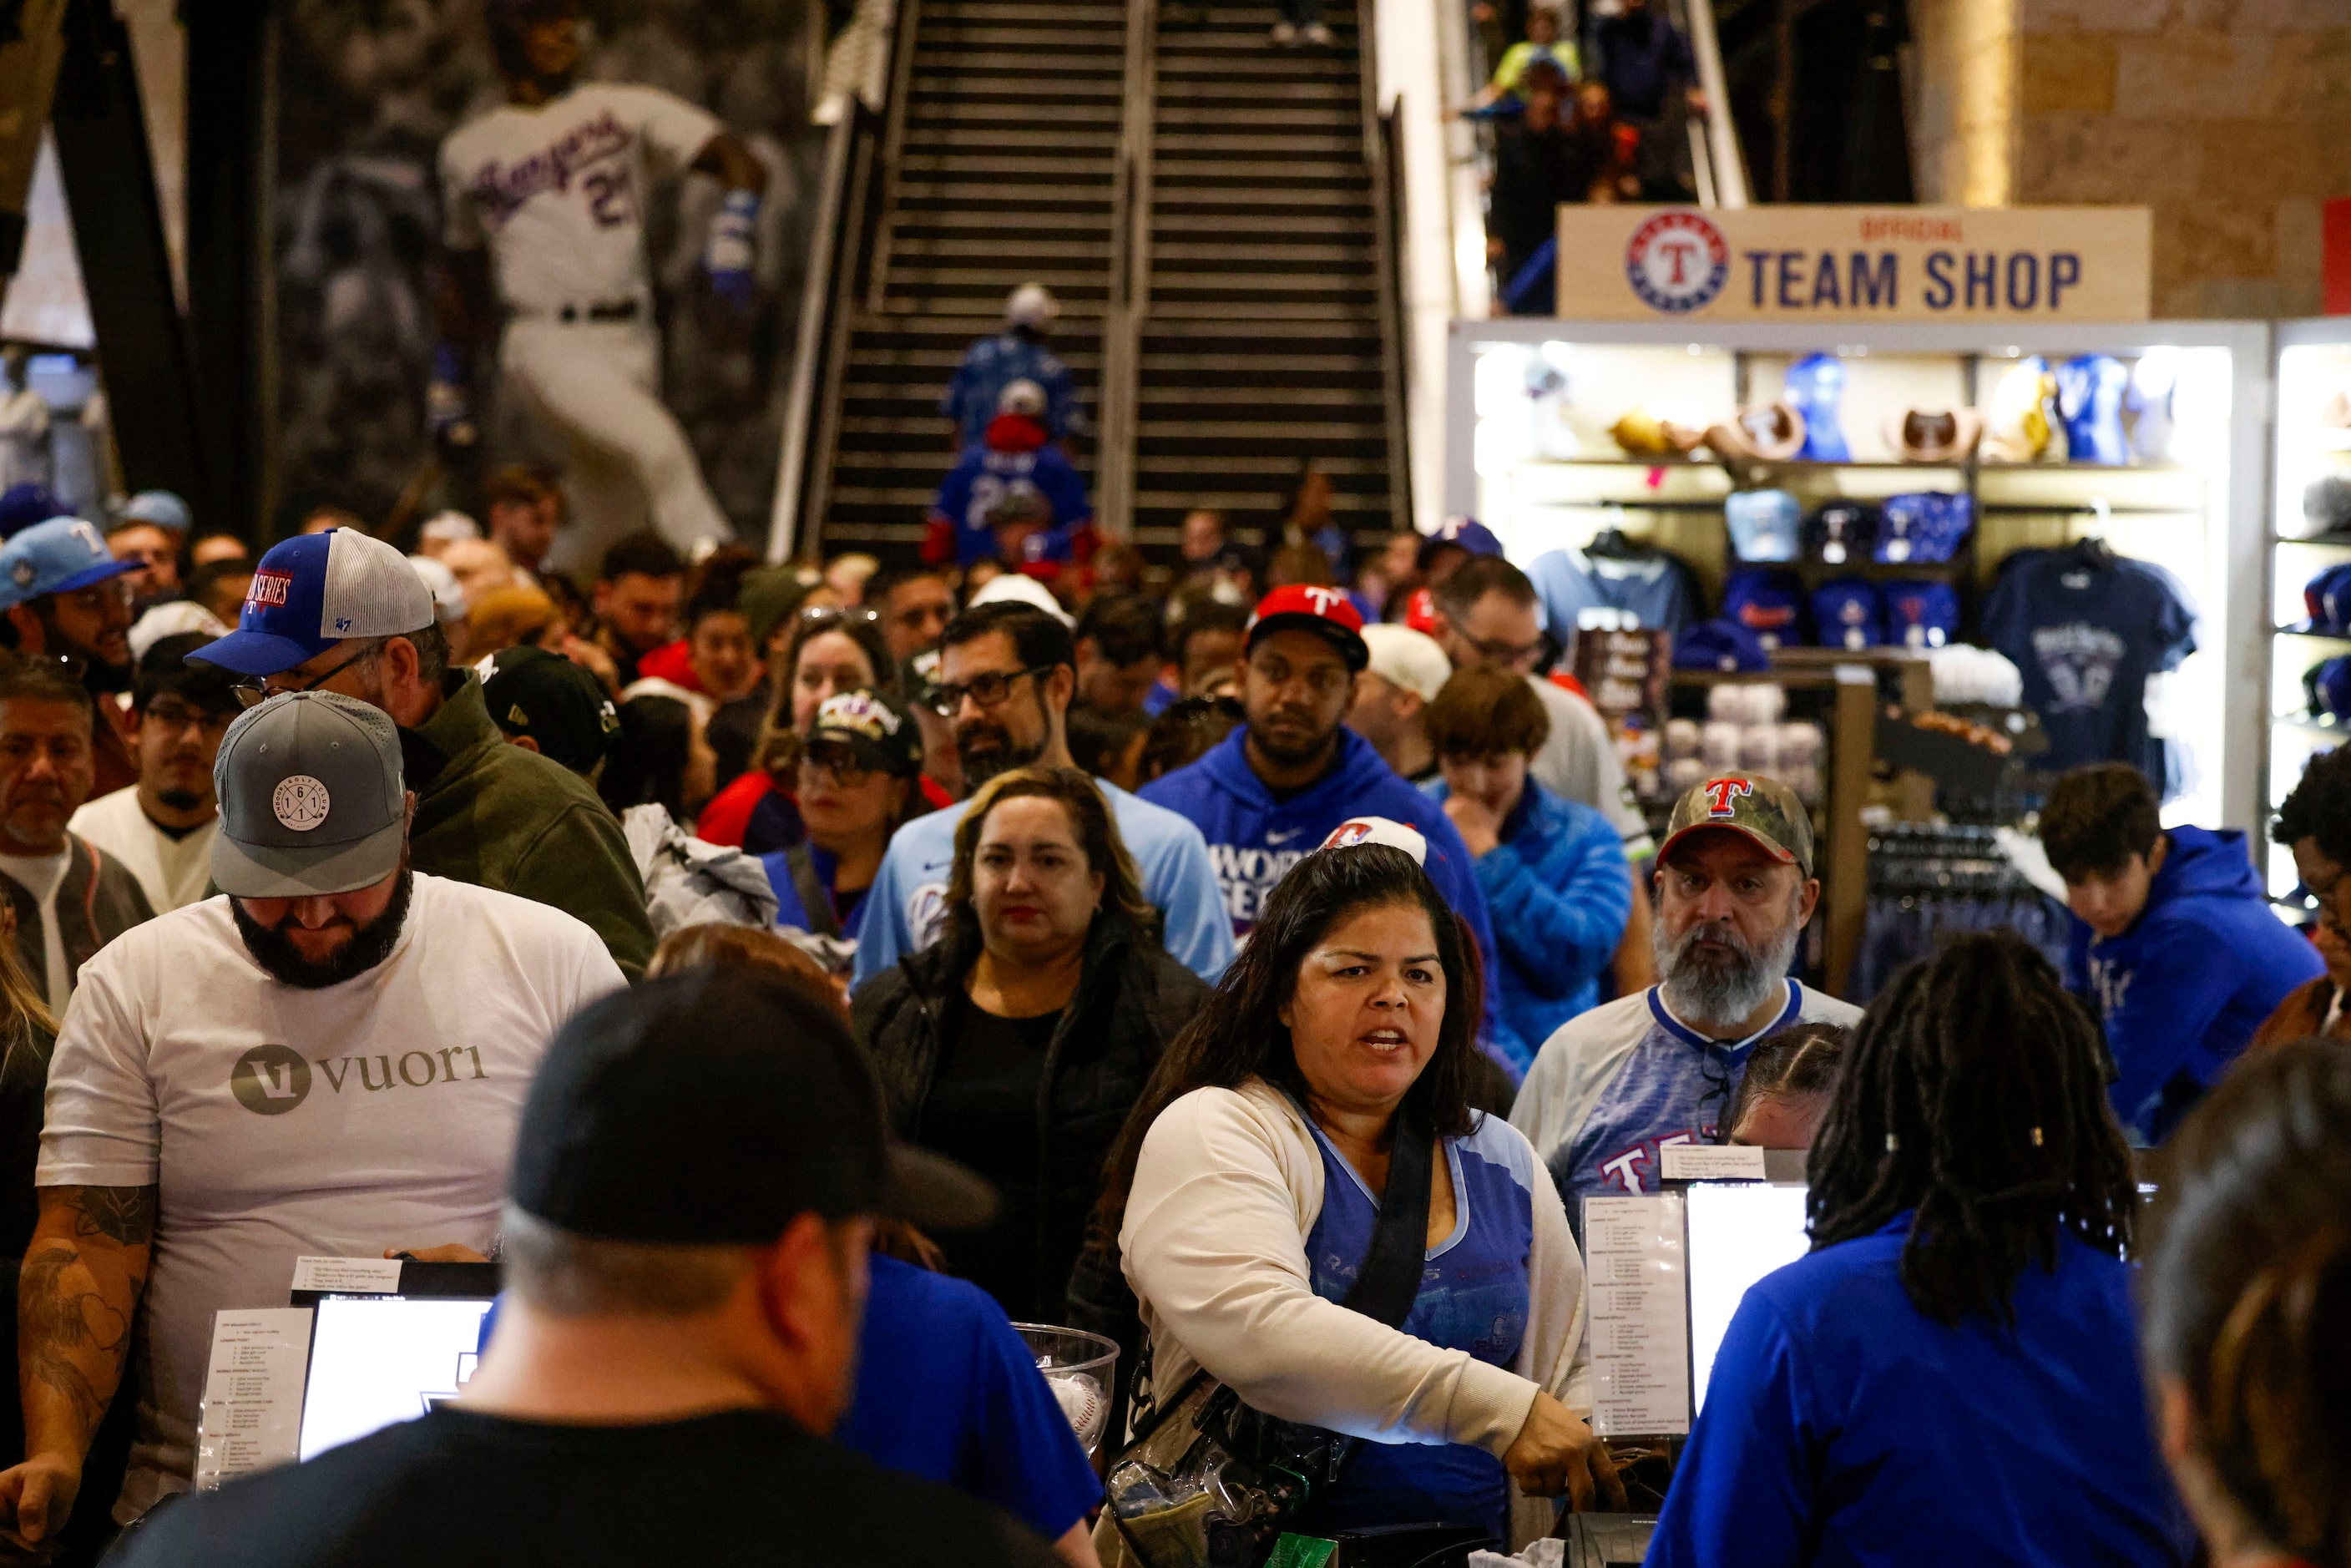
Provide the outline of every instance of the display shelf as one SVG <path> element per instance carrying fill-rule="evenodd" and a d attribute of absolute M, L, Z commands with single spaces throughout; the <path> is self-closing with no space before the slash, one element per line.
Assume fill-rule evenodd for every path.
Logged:
<path fill-rule="evenodd" d="M 2325 423 L 2322 413 L 2335 393 L 2351 389 L 2351 322 L 2337 319 L 2283 323 L 2277 329 L 2273 364 L 2276 410 L 2271 459 L 2273 504 L 2265 538 L 2273 624 L 2266 642 L 2269 723 L 2262 757 L 2264 820 L 2292 789 L 2311 757 L 2351 739 L 2351 727 L 2309 712 L 2302 681 L 2309 670 L 2328 659 L 2351 653 L 2351 638 L 2310 628 L 2302 589 L 2319 570 L 2351 560 L 2351 535 L 2311 529 L 2304 510 L 2304 492 L 2316 478 L 2346 474 L 2351 432 Z M 2273 844 L 2262 858 L 2272 898 L 2283 898 L 2300 880 L 2284 846 Z"/>

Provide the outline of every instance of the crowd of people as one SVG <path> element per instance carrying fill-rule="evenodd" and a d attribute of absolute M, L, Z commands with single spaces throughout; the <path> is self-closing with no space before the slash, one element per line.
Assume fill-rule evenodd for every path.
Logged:
<path fill-rule="evenodd" d="M 397 544 L 334 512 L 256 557 L 153 496 L 107 519 L 39 520 L 0 545 L 0 874 L 16 942 L 0 946 L 0 1207 L 17 1258 L 22 1448 L 0 1479 L 16 1537 L 87 1562 L 116 1533 L 130 1563 L 405 1562 L 423 1517 L 461 1562 L 630 1562 L 658 1553 L 836 1562 L 930 1538 L 974 1562 L 1191 1563 L 1150 1487 L 1171 1443 L 1247 1418 L 1331 1469 L 1255 1523 L 1330 1537 L 1428 1527 L 1510 1548 L 1626 1496 L 1612 1446 L 1595 1436 L 1581 1200 L 1658 1191 L 1667 1146 L 1722 1141 L 1810 1152 L 1812 1254 L 1749 1293 L 1664 1502 L 1652 1563 L 2190 1562 L 2199 1525 L 2218 1563 L 2351 1563 L 2344 1329 L 2351 1326 L 2351 1066 L 2338 1045 L 2350 966 L 2351 751 L 2314 760 L 2276 823 L 2323 915 L 2311 940 L 2271 915 L 2238 834 L 2161 826 L 2145 779 L 2105 766 L 2056 782 L 2039 832 L 2080 921 L 2067 975 L 2009 934 L 1973 935 L 1900 976 L 1864 1013 L 1801 977 L 1819 885 L 1812 815 L 1778 779 L 1727 773 L 1683 795 L 1654 840 L 1593 706 L 1561 674 L 1532 585 L 1474 523 L 1333 559 L 1312 534 L 1256 542 L 1198 513 L 1171 569 L 1097 551 L 1040 575 L 1002 552 L 790 567 L 624 538 L 579 585 L 545 568 L 561 497 L 520 471 Z M 501 1264 L 496 1326 L 461 1401 L 325 1456 L 185 1501 L 215 1312 L 283 1304 L 295 1257 L 402 1255 Z M 1121 1351 L 1098 1470 L 1011 1323 L 1092 1330 Z M 204 592 L 244 582 L 232 621 Z"/>

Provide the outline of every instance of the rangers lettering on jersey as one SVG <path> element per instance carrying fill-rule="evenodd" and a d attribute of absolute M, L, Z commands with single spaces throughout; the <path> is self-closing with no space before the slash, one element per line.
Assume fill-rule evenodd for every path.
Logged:
<path fill-rule="evenodd" d="M 485 162 L 475 174 L 470 193 L 492 225 L 500 224 L 531 196 L 549 191 L 568 191 L 576 172 L 599 161 L 629 152 L 632 134 L 609 110 L 574 128 L 549 146 L 514 163 Z"/>

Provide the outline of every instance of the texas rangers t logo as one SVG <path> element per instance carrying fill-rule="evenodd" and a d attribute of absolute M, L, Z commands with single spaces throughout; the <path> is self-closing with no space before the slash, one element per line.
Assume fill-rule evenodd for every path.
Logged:
<path fill-rule="evenodd" d="M 1312 603 L 1314 612 L 1319 616 L 1328 617 L 1343 597 L 1338 591 L 1327 588 L 1308 586 L 1302 591 L 1305 597 Z"/>
<path fill-rule="evenodd" d="M 1673 209 L 1652 217 L 1635 230 L 1627 246 L 1625 267 L 1633 293 L 1654 309 L 1670 315 L 1682 315 L 1704 308 L 1719 294 L 1729 277 L 1729 247 L 1719 229 L 1698 213 Z"/>
<path fill-rule="evenodd" d="M 1752 785 L 1745 779 L 1726 778 L 1709 780 L 1702 787 L 1709 798 L 1709 817 L 1727 817 L 1734 814 L 1736 800 L 1752 795 Z"/>

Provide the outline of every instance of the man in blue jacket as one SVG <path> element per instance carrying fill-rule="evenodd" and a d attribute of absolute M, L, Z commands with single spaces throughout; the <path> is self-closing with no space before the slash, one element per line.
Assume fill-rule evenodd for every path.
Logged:
<path fill-rule="evenodd" d="M 2139 770 L 2122 763 L 2099 763 L 2069 771 L 2053 786 L 2041 814 L 2039 833 L 2052 866 L 2064 880 L 2075 923 L 2068 956 L 2067 984 L 2100 1009 L 2118 1075 L 2110 1091 L 2111 1103 L 2135 1140 L 2159 1144 L 2238 1055 L 2286 994 L 2324 972 L 2317 951 L 2271 913 L 2241 831 L 2160 827 L 2156 792 Z"/>
<path fill-rule="evenodd" d="M 1356 675 L 1369 661 L 1360 616 L 1341 590 L 1292 584 L 1275 590 L 1260 601 L 1248 629 L 1242 696 L 1247 721 L 1203 758 L 1145 786 L 1142 799 L 1176 812 L 1197 826 L 1205 838 L 1237 938 L 1246 937 L 1267 897 L 1287 871 L 1351 817 L 1383 817 L 1408 824 L 1428 840 L 1427 872 L 1452 907 L 1470 923 L 1489 976 L 1499 965 L 1487 907 L 1466 846 L 1437 800 L 1397 776 L 1367 742 L 1342 725 Z M 1528 1053 L 1501 1020 L 1489 988 L 1486 1043 L 1517 1082 Z"/>

